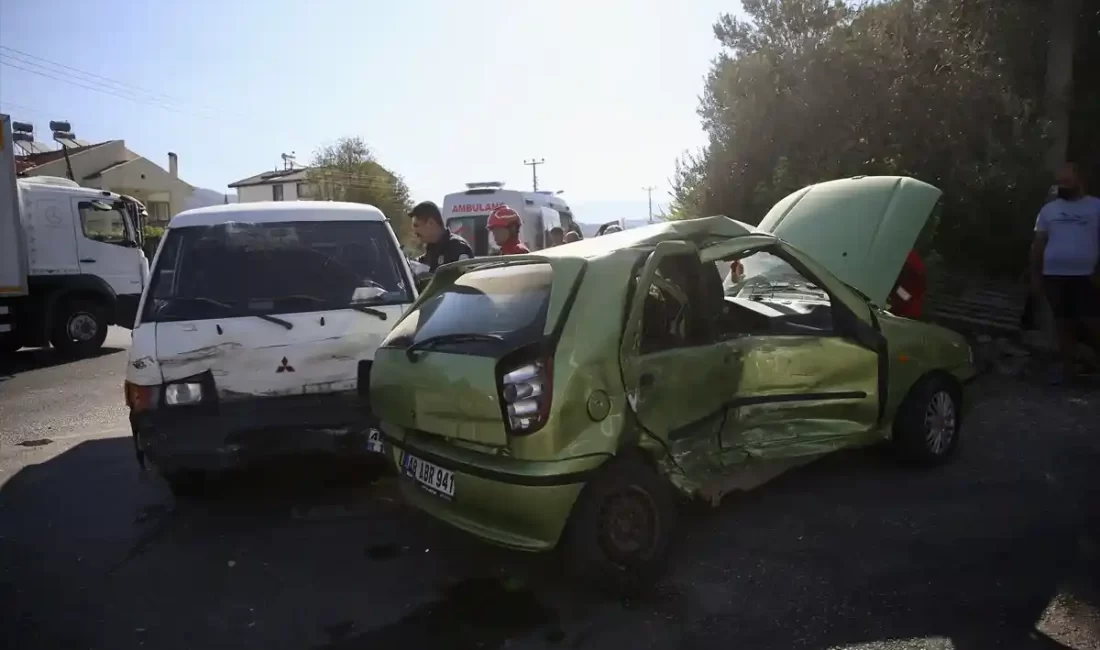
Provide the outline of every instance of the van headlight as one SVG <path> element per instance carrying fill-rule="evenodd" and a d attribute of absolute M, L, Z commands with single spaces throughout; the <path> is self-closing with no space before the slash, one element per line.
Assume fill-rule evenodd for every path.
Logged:
<path fill-rule="evenodd" d="M 202 401 L 202 384 L 198 383 L 174 383 L 168 384 L 165 388 L 165 403 L 170 406 L 179 406 L 196 404 Z"/>

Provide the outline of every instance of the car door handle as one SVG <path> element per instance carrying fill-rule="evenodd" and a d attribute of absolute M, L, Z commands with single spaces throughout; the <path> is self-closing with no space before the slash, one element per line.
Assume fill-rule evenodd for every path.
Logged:
<path fill-rule="evenodd" d="M 654 375 L 650 373 L 643 373 L 640 378 L 640 387 L 647 388 L 653 385 L 655 381 Z"/>
<path fill-rule="evenodd" d="M 95 263 L 97 259 L 86 258 L 84 259 L 80 259 L 79 262 L 82 263 Z"/>

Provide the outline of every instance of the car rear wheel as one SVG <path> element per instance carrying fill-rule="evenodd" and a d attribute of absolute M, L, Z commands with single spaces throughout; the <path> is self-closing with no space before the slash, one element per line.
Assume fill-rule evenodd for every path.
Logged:
<path fill-rule="evenodd" d="M 564 554 L 569 571 L 573 576 L 598 588 L 621 594 L 635 593 L 658 579 L 667 557 L 670 537 L 675 526 L 676 506 L 670 486 L 654 469 L 636 457 L 629 456 L 612 460 L 584 488 L 575 506 L 566 532 Z"/>
<path fill-rule="evenodd" d="M 953 379 L 942 375 L 930 375 L 920 380 L 912 389 L 898 410 L 893 427 L 893 445 L 900 459 L 908 463 L 925 466 L 933 466 L 945 462 L 955 451 L 959 442 L 960 426 L 961 389 Z"/>

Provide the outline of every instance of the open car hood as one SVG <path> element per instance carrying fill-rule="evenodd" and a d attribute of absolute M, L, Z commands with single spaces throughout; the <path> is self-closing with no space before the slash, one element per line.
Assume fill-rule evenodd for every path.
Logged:
<path fill-rule="evenodd" d="M 758 229 L 775 235 L 809 255 L 843 281 L 861 291 L 879 305 L 885 305 L 907 256 L 939 202 L 942 193 L 938 188 L 913 178 L 896 176 L 868 176 L 831 181 L 809 186 L 789 195 L 775 205 L 760 222 Z"/>

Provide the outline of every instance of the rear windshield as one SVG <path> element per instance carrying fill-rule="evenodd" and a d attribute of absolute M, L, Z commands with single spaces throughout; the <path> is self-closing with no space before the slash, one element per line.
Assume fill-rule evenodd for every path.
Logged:
<path fill-rule="evenodd" d="M 398 324 L 391 333 L 387 347 L 403 348 L 427 339 L 455 334 L 487 334 L 499 336 L 501 341 L 477 342 L 466 341 L 439 345 L 436 349 L 478 355 L 495 355 L 539 340 L 543 335 L 552 283 L 552 266 L 543 263 L 491 267 L 474 270 L 459 277 L 450 287 L 426 300 Z"/>
<path fill-rule="evenodd" d="M 250 224 L 232 223 L 169 230 L 153 272 L 142 318 L 144 322 L 190 320 L 249 315 L 307 312 L 346 308 L 353 305 L 381 305 L 409 303 L 413 299 L 407 274 L 386 222 L 360 221 L 310 221 Z"/>

